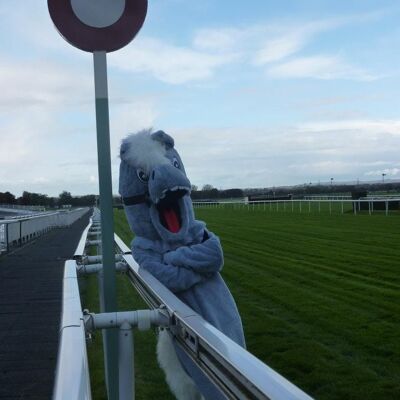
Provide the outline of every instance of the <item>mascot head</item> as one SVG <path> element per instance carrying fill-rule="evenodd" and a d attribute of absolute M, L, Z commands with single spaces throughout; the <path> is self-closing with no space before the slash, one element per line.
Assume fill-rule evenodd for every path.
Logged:
<path fill-rule="evenodd" d="M 184 167 L 180 157 L 174 146 L 174 139 L 161 130 L 153 133 L 149 130 L 146 130 L 130 135 L 122 141 L 120 152 L 121 163 L 120 167 L 119 192 L 123 199 L 124 207 L 131 229 L 138 236 L 153 240 L 161 240 L 172 243 L 184 240 L 194 220 L 193 208 L 190 196 L 191 185 L 186 175 Z"/>

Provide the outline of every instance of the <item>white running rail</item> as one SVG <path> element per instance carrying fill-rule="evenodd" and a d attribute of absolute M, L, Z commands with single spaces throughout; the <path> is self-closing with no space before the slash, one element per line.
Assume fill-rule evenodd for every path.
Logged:
<path fill-rule="evenodd" d="M 3 252 L 8 252 L 12 247 L 24 244 L 30 240 L 37 237 L 51 229 L 69 226 L 89 211 L 89 208 L 80 208 L 70 211 L 61 211 L 32 216 L 26 216 L 16 219 L 0 220 L 0 254 Z"/>

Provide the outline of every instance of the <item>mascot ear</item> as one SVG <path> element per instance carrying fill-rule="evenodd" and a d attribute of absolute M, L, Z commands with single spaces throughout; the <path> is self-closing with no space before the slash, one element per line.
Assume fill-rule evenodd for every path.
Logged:
<path fill-rule="evenodd" d="M 165 145 L 166 149 L 170 149 L 174 147 L 174 139 L 163 131 L 161 130 L 160 130 L 151 134 L 152 139 L 157 141 Z"/>
<path fill-rule="evenodd" d="M 126 160 L 125 159 L 124 155 L 125 156 L 129 148 L 129 144 L 127 140 L 126 139 L 122 141 L 120 149 L 120 157 L 122 160 Z"/>

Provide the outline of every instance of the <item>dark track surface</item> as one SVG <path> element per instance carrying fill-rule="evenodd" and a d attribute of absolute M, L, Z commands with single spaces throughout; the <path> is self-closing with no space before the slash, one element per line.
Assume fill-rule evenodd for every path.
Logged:
<path fill-rule="evenodd" d="M 0 399 L 4 400 L 29 399 L 36 400 L 51 399 L 58 351 L 58 334 L 61 315 L 62 281 L 65 260 L 72 258 L 83 230 L 88 225 L 89 213 L 68 228 L 53 230 L 31 243 L 9 255 L 0 257 Z"/>

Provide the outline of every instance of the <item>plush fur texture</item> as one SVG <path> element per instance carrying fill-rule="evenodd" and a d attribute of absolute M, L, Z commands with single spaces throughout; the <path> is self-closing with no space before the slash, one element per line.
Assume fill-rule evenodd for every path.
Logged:
<path fill-rule="evenodd" d="M 162 131 L 153 132 L 143 131 L 135 135 L 130 135 L 122 142 L 120 154 L 121 158 L 119 188 L 120 194 L 126 201 L 125 210 L 128 221 L 135 235 L 132 245 L 132 253 L 140 268 L 149 272 L 205 320 L 241 346 L 246 347 L 241 320 L 234 300 L 220 273 L 223 266 L 223 251 L 218 237 L 207 229 L 204 222 L 196 220 L 190 195 L 191 184 L 186 175 L 182 161 L 174 146 L 174 139 Z M 161 334 L 158 345 L 158 359 L 166 374 L 167 380 L 173 392 L 177 395 L 179 400 L 193 400 L 201 398 L 193 384 L 193 380 L 206 400 L 222 400 L 221 395 L 193 362 L 172 339 Z M 138 197 L 147 199 L 130 205 L 129 199 Z M 145 170 L 147 174 L 147 179 L 141 179 L 139 172 Z M 171 220 L 171 213 L 175 218 Z"/>
<path fill-rule="evenodd" d="M 175 396 L 179 400 L 204 400 L 204 399 L 199 392 L 194 382 L 186 373 L 182 367 L 180 362 L 176 354 L 173 342 L 168 331 L 162 328 L 159 332 L 157 347 L 157 358 L 160 366 L 164 371 L 168 385 Z"/>
<path fill-rule="evenodd" d="M 129 164 L 136 165 L 140 165 L 148 175 L 155 165 L 170 164 L 170 160 L 166 156 L 166 148 L 161 141 L 153 140 L 150 134 L 152 130 L 144 130 L 136 134 L 129 137 L 127 149 L 124 157 Z"/>

